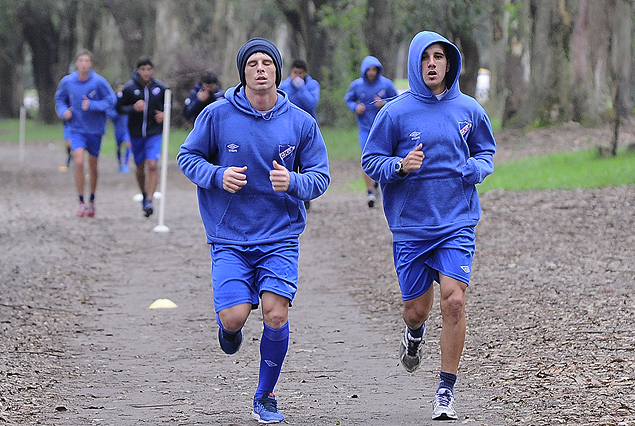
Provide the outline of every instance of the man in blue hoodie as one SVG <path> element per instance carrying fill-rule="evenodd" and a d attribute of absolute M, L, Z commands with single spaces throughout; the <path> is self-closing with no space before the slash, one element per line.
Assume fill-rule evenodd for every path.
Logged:
<path fill-rule="evenodd" d="M 330 181 L 326 148 L 322 136 L 314 119 L 289 101 L 285 93 L 278 89 L 282 64 L 280 53 L 274 44 L 264 38 L 254 38 L 241 47 L 236 58 L 241 83 L 225 92 L 225 99 L 214 102 L 199 114 L 177 157 L 180 169 L 198 188 L 198 204 L 208 243 L 211 247 L 213 295 L 221 349 L 228 354 L 237 353 L 242 341 L 242 329 L 251 311 L 262 303 L 263 329 L 260 347 L 261 356 L 258 386 L 254 396 L 252 416 L 261 423 L 276 423 L 284 420 L 273 393 L 288 347 L 289 334 L 288 311 L 297 290 L 299 246 L 299 236 L 306 226 L 306 212 L 303 202 L 317 197 L 324 193 Z"/>
<path fill-rule="evenodd" d="M 425 325 L 434 301 L 433 281 L 439 283 L 442 320 L 440 379 L 434 402 L 432 418 L 440 420 L 458 419 L 454 408 L 454 386 L 465 339 L 465 295 L 469 282 L 475 245 L 474 229 L 480 218 L 480 203 L 475 185 L 482 182 L 494 169 L 493 161 L 496 145 L 488 116 L 476 101 L 459 90 L 459 77 L 462 63 L 460 53 L 456 46 L 440 35 L 432 32 L 421 32 L 414 37 L 410 46 L 408 64 L 409 90 L 385 106 L 377 116 L 362 155 L 362 166 L 365 172 L 382 185 L 384 210 L 393 238 L 394 261 L 403 299 L 403 317 L 406 327 L 400 346 L 400 361 L 407 371 L 414 372 L 420 364 Z"/>
<path fill-rule="evenodd" d="M 105 133 L 108 110 L 112 109 L 116 101 L 115 94 L 106 80 L 92 70 L 93 59 L 91 52 L 84 50 L 77 55 L 76 62 L 76 71 L 62 78 L 55 95 L 56 110 L 59 117 L 65 121 L 65 135 L 70 140 L 75 166 L 74 174 L 79 201 L 79 205 L 75 215 L 81 217 L 95 217 L 95 195 L 98 177 L 98 159 L 100 151 L 102 138 Z M 84 159 L 86 150 L 89 154 L 90 192 L 90 198 L 86 206 L 84 198 L 85 182 Z"/>
<path fill-rule="evenodd" d="M 360 69 L 361 77 L 355 80 L 351 83 L 345 96 L 345 101 L 349 109 L 355 113 L 359 130 L 359 140 L 361 149 L 363 149 L 368 137 L 371 127 L 378 112 L 385 104 L 387 100 L 398 95 L 396 88 L 391 80 L 383 76 L 383 67 L 379 60 L 373 56 L 368 56 L 363 59 Z M 367 203 L 369 208 L 374 207 L 376 200 L 376 183 L 366 173 L 364 175 L 367 191 Z"/>
<path fill-rule="evenodd" d="M 117 111 L 121 114 L 128 115 L 128 125 L 133 156 L 136 167 L 136 179 L 142 194 L 142 210 L 146 218 L 153 214 L 153 195 L 156 189 L 158 181 L 158 162 L 161 152 L 164 111 L 164 99 L 166 87 L 161 81 L 154 78 L 154 65 L 149 57 L 140 57 L 137 63 L 137 67 L 133 74 L 131 79 L 117 95 Z"/>

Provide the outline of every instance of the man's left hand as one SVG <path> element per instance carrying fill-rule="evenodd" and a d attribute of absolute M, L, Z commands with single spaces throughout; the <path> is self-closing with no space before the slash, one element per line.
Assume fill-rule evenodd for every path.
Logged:
<path fill-rule="evenodd" d="M 275 159 L 273 162 L 274 169 L 270 171 L 270 180 L 272 184 L 272 188 L 277 192 L 285 192 L 288 190 L 290 182 L 290 175 L 288 170 L 284 166 L 279 164 Z"/>

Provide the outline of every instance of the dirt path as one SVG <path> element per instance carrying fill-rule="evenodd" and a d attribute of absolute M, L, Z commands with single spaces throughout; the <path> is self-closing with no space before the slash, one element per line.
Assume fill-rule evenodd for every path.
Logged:
<path fill-rule="evenodd" d="M 102 158 L 96 219 L 75 219 L 72 174 L 56 171 L 63 158 L 61 145 L 29 147 L 27 164 L 19 166 L 16 146 L 0 146 L 0 327 L 0 423 L 60 425 L 231 425 L 256 424 L 248 417 L 256 383 L 261 319 L 255 311 L 245 329 L 245 342 L 237 355 L 225 356 L 218 347 L 211 298 L 208 251 L 197 209 L 194 187 L 170 163 L 166 205 L 167 235 L 152 232 L 157 219 L 146 220 L 132 198 L 137 189 L 132 176 L 117 174 L 113 158 Z M 462 424 L 487 425 L 607 424 L 635 425 L 634 359 L 635 239 L 635 187 L 588 191 L 493 192 L 483 197 L 484 218 L 478 229 L 477 257 L 468 299 L 468 336 L 457 389 L 457 406 Z M 427 425 L 437 378 L 440 320 L 437 307 L 430 321 L 423 367 L 412 376 L 399 367 L 397 348 L 401 330 L 398 289 L 392 266 L 389 235 L 381 209 L 365 209 L 363 195 L 348 192 L 343 185 L 360 171 L 354 162 L 332 163 L 333 184 L 325 196 L 312 203 L 307 230 L 301 239 L 299 294 L 290 313 L 291 334 L 289 352 L 276 393 L 289 425 Z M 179 308 L 150 310 L 149 305 L 158 298 L 172 299 Z"/>

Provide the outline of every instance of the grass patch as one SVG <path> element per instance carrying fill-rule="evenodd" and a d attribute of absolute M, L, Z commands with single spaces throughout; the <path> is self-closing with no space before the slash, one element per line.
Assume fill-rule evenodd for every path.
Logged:
<path fill-rule="evenodd" d="M 59 143 L 60 147 L 64 147 L 63 130 L 62 123 L 56 124 L 46 124 L 30 119 L 25 122 L 25 142 L 37 142 L 48 141 L 54 143 Z M 19 119 L 4 119 L 0 121 L 0 143 L 17 143 L 19 140 Z M 169 147 L 168 150 L 170 160 L 174 160 L 178 152 L 181 145 L 189 133 L 188 129 L 175 128 L 170 131 Z M 109 120 L 106 129 L 106 134 L 103 139 L 100 156 L 114 157 L 116 144 L 114 138 L 114 130 Z"/>
<path fill-rule="evenodd" d="M 326 144 L 329 157 L 332 160 L 361 160 L 361 151 L 359 141 L 358 127 L 342 128 L 336 128 L 322 127 L 320 129 Z"/>
<path fill-rule="evenodd" d="M 478 187 L 480 194 L 495 189 L 503 189 L 513 191 L 518 191 L 534 189 L 557 189 L 598 188 L 610 186 L 619 186 L 635 184 L 635 151 L 629 151 L 624 148 L 619 151 L 617 156 L 605 158 L 599 155 L 597 149 L 583 151 L 560 153 L 539 157 L 529 157 L 503 163 L 496 165 L 495 172 L 489 176 Z"/>

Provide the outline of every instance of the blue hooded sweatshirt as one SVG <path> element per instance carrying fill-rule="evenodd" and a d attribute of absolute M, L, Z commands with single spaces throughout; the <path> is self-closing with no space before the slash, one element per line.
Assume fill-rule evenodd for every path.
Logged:
<path fill-rule="evenodd" d="M 432 32 L 420 32 L 412 40 L 409 51 L 408 68 L 409 90 L 384 106 L 377 116 L 362 154 L 362 167 L 369 176 L 382 184 L 384 211 L 395 241 L 436 240 L 464 227 L 475 227 L 481 217 L 480 204 L 475 185 L 482 182 L 494 169 L 493 158 L 496 146 L 488 116 L 477 101 L 461 92 L 459 86 L 459 78 L 462 62 L 458 48 L 440 35 Z M 446 43 L 450 68 L 446 76 L 447 93 L 439 100 L 423 81 L 421 57 L 425 49 L 436 42 Z M 420 169 L 403 176 L 397 173 L 396 164 L 420 143 L 425 157 Z"/>
<path fill-rule="evenodd" d="M 320 94 L 320 84 L 309 75 L 307 75 L 305 79 L 305 84 L 299 87 L 294 87 L 290 76 L 281 82 L 279 89 L 285 92 L 291 102 L 310 114 L 317 121 L 316 109 L 319 102 Z"/>
<path fill-rule="evenodd" d="M 116 102 L 116 97 L 112 89 L 106 80 L 91 69 L 88 78 L 82 82 L 76 71 L 62 78 L 55 95 L 56 112 L 61 119 L 66 110 L 72 107 L 72 118 L 66 122 L 67 127 L 71 132 L 94 135 L 104 135 L 108 111 L 112 109 Z M 89 109 L 85 111 L 82 108 L 82 103 L 85 97 L 89 99 Z"/>
<path fill-rule="evenodd" d="M 197 117 L 193 129 L 181 147 L 177 159 L 180 169 L 198 187 L 199 209 L 206 230 L 207 242 L 246 245 L 262 244 L 297 239 L 306 226 L 306 212 L 303 201 L 316 198 L 325 192 L 330 182 L 327 153 L 323 138 L 315 121 L 311 116 L 290 102 L 285 93 L 279 90 L 277 102 L 272 110 L 264 114 L 253 109 L 245 95 L 244 87 L 240 84 L 225 92 L 225 98 L 209 105 Z M 235 193 L 225 191 L 222 184 L 224 171 L 231 166 L 246 167 L 247 184 Z M 274 191 L 269 176 L 274 160 L 288 168 L 291 178 L 288 190 L 284 193 Z"/>
<path fill-rule="evenodd" d="M 350 85 L 344 99 L 349 109 L 354 112 L 358 104 L 362 103 L 366 105 L 366 109 L 365 113 L 357 115 L 357 122 L 360 129 L 369 131 L 380 108 L 375 105 L 376 100 L 375 97 L 385 100 L 395 97 L 398 93 L 392 81 L 382 75 L 383 71 L 383 67 L 378 59 L 373 56 L 368 56 L 363 59 L 360 69 L 361 77 L 353 81 Z M 366 72 L 372 66 L 378 67 L 378 74 L 374 81 L 370 82 L 366 76 Z"/>

